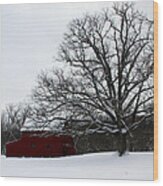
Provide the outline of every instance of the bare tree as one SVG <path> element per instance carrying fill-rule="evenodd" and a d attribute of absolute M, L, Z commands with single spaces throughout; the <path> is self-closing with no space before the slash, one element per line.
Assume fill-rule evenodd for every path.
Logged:
<path fill-rule="evenodd" d="M 56 121 L 60 121 L 65 126 L 71 125 L 71 128 L 84 128 L 87 133 L 95 132 L 112 133 L 116 135 L 119 140 L 119 146 L 117 147 L 120 156 L 124 154 L 126 150 L 126 135 L 132 136 L 132 131 L 144 122 L 145 120 L 153 115 L 153 109 L 148 108 L 153 104 L 153 21 L 150 20 L 137 10 L 135 8 L 134 4 L 122 3 L 118 3 L 113 5 L 112 9 L 103 10 L 102 12 L 94 15 L 86 15 L 81 19 L 74 19 L 69 26 L 69 30 L 64 36 L 64 40 L 59 51 L 59 61 L 67 63 L 70 65 L 69 75 L 61 71 L 51 72 L 51 75 L 45 74 L 40 75 L 38 86 L 35 90 L 33 96 L 36 105 L 34 110 L 33 118 L 36 122 L 49 123 Z"/>
<path fill-rule="evenodd" d="M 89 124 L 91 120 L 87 116 L 86 112 L 83 112 L 81 106 L 79 108 L 79 104 L 80 100 L 74 93 L 74 91 L 77 87 L 81 89 L 83 85 L 80 79 L 84 77 L 76 78 L 72 77 L 78 72 L 70 72 L 73 74 L 68 74 L 69 78 L 64 74 L 63 70 L 54 70 L 50 71 L 41 73 L 38 78 L 38 84 L 33 91 L 32 98 L 34 103 L 31 107 L 29 116 L 32 120 L 35 127 L 49 127 L 54 132 L 66 132 L 70 129 L 69 133 L 73 134 L 76 133 L 75 126 L 73 131 L 72 122 L 75 122 L 79 134 L 79 130 L 78 123 L 82 124 L 81 126 Z"/>
<path fill-rule="evenodd" d="M 1 145 L 2 149 L 2 152 L 5 153 L 5 144 L 10 141 L 17 140 L 20 136 L 20 130 L 23 125 L 24 124 L 28 114 L 28 106 L 24 106 L 20 104 L 18 105 L 8 105 L 5 110 L 2 111 L 1 116 L 1 136 L 2 141 Z"/>

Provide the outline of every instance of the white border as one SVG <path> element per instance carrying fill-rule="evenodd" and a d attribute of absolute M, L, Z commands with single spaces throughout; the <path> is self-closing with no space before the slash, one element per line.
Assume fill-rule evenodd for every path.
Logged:
<path fill-rule="evenodd" d="M 95 2 L 95 0 L 0 0 L 0 4 L 13 4 L 28 3 L 58 3 L 63 2 L 61 3 L 66 2 Z M 110 1 L 127 1 L 125 0 L 96 0 L 96 2 L 102 2 L 107 1 L 105 2 Z M 131 1 L 142 1 L 142 0 L 128 0 Z M 144 0 L 143 1 L 147 1 L 150 2 L 154 0 Z"/>

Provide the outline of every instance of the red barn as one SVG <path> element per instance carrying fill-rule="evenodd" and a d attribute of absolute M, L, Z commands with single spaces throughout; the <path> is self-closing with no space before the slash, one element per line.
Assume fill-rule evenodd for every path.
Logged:
<path fill-rule="evenodd" d="M 19 140 L 11 142 L 7 144 L 6 145 L 6 156 L 9 157 L 56 157 L 61 156 L 72 155 L 76 154 L 76 151 L 74 147 L 73 139 L 71 136 L 65 135 L 57 135 L 57 136 L 50 134 L 45 133 L 45 131 L 24 131 L 23 133 L 22 131 L 22 136 Z"/>

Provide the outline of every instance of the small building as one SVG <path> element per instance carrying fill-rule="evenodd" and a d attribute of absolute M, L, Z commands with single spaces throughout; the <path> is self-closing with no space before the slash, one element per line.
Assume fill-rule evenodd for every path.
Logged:
<path fill-rule="evenodd" d="M 6 156 L 9 157 L 56 157 L 63 156 L 72 155 L 76 154 L 76 151 L 74 147 L 73 139 L 71 136 L 65 135 L 55 135 L 45 128 L 44 129 L 39 129 L 25 130 L 24 127 L 21 131 L 21 138 L 15 141 L 6 144 Z"/>

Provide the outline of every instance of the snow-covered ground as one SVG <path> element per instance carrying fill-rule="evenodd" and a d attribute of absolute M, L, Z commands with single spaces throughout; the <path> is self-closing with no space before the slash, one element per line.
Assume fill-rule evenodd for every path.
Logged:
<path fill-rule="evenodd" d="M 1 157 L 1 176 L 10 176 L 33 177 L 45 177 L 66 178 L 85 178 L 108 179 L 119 179 L 142 180 L 153 180 L 153 153 L 131 153 L 122 157 L 118 157 L 117 153 L 113 152 L 108 153 L 100 153 L 81 155 L 68 157 L 52 158 L 7 158 L 4 156 Z"/>

